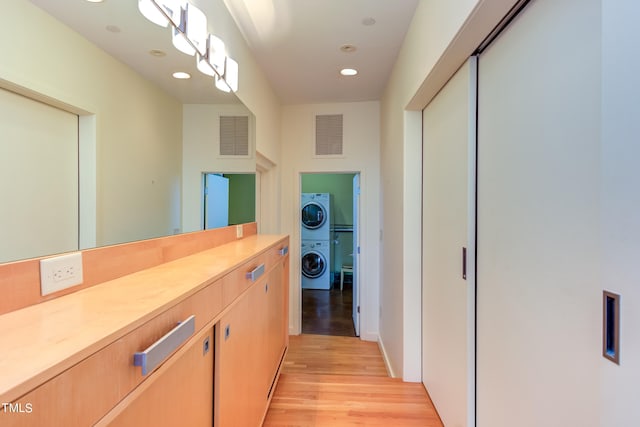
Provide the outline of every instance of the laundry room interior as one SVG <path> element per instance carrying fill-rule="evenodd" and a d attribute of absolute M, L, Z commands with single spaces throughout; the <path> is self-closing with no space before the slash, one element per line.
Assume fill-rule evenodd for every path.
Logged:
<path fill-rule="evenodd" d="M 302 298 L 303 311 L 302 316 L 303 329 L 326 335 L 344 335 L 357 336 L 358 332 L 354 320 L 354 315 L 357 309 L 354 280 L 357 275 L 357 264 L 354 260 L 355 247 L 354 230 L 357 225 L 357 216 L 353 213 L 358 199 L 354 197 L 358 174 L 354 173 L 302 173 L 301 178 L 301 214 L 300 218 L 302 266 L 301 270 Z"/>

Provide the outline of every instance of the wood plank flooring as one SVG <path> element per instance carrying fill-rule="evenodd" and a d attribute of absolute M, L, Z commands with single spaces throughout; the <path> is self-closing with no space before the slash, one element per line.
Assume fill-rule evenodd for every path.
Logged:
<path fill-rule="evenodd" d="M 351 286 L 348 284 L 342 292 L 339 288 L 328 290 L 321 290 L 303 289 L 302 294 L 302 334 L 310 334 L 349 336 L 354 337 L 355 333 L 352 316 L 352 303 L 353 299 Z"/>
<path fill-rule="evenodd" d="M 441 422 L 422 384 L 418 383 L 405 383 L 400 380 L 388 377 L 377 343 L 363 342 L 357 338 L 314 335 L 290 336 L 289 350 L 268 412 L 263 427 L 293 426 L 304 427 L 376 426 L 399 427 L 405 426 L 442 427 Z"/>

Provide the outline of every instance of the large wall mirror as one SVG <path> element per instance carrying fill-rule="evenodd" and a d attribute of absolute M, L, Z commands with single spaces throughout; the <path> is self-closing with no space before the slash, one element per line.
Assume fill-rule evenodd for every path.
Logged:
<path fill-rule="evenodd" d="M 3 12 L 10 17 L 0 28 L 0 54 L 3 59 L 0 68 L 0 193 L 3 199 L 0 209 L 0 263 L 74 250 L 146 239 L 203 229 L 202 173 L 218 170 L 240 174 L 255 174 L 255 117 L 233 94 L 216 90 L 212 77 L 200 73 L 196 67 L 196 58 L 179 52 L 171 44 L 171 30 L 151 24 L 137 10 L 137 1 L 107 1 L 99 3 L 77 0 L 13 0 L 5 5 Z M 222 0 L 193 1 L 209 17 L 209 32 L 225 40 L 225 31 L 233 22 Z M 225 130 L 229 122 L 243 124 L 240 141 L 232 138 L 242 149 L 229 151 Z M 172 76 L 176 71 L 187 72 L 192 78 L 179 80 Z"/>

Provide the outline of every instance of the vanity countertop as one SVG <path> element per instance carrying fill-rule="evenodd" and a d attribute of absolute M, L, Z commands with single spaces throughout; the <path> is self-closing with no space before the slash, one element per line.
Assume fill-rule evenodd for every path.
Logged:
<path fill-rule="evenodd" d="M 0 402 L 12 402 L 40 384 L 50 379 L 171 307 L 204 288 L 250 258 L 263 252 L 287 238 L 283 235 L 254 235 L 122 277 L 52 300 L 5 314 L 0 316 Z"/>

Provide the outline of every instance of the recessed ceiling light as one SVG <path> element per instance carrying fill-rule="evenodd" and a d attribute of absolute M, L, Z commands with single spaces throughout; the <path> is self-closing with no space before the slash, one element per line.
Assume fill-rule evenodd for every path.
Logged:
<path fill-rule="evenodd" d="M 94 3 L 100 3 L 104 1 L 105 0 L 86 0 L 87 2 Z"/>
<path fill-rule="evenodd" d="M 174 72 L 173 75 L 174 78 L 179 79 L 187 79 L 191 78 L 191 75 L 189 73 L 183 72 Z"/>
<path fill-rule="evenodd" d="M 376 20 L 372 17 L 367 17 L 362 20 L 362 24 L 366 26 L 371 26 L 376 24 Z"/>
<path fill-rule="evenodd" d="M 149 53 L 150 55 L 156 57 L 162 57 L 166 56 L 166 53 L 164 51 L 157 49 L 153 49 L 149 51 Z"/>
<path fill-rule="evenodd" d="M 342 52 L 349 53 L 355 52 L 357 49 L 357 47 L 353 45 L 349 44 L 345 44 L 340 47 L 340 49 Z"/>
<path fill-rule="evenodd" d="M 354 76 L 358 74 L 358 71 L 355 69 L 349 68 L 345 68 L 340 71 L 340 73 L 341 75 L 346 76 Z"/>

